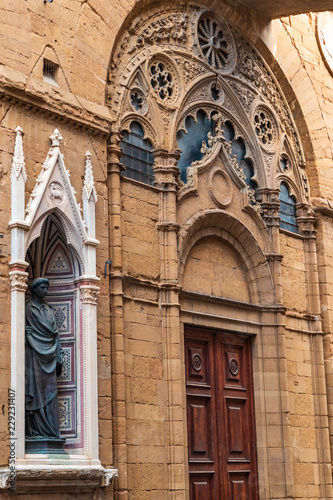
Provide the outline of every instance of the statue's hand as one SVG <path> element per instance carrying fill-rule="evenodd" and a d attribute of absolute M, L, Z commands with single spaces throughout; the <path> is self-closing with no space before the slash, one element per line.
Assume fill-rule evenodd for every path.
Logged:
<path fill-rule="evenodd" d="M 32 335 L 33 331 L 33 328 L 31 326 L 27 326 L 26 325 L 25 330 L 26 335 Z"/>

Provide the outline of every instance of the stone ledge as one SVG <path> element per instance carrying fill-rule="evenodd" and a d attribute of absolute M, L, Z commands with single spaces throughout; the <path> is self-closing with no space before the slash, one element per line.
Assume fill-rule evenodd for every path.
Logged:
<path fill-rule="evenodd" d="M 19 494 L 38 493 L 50 493 L 55 491 L 60 492 L 73 492 L 78 493 L 91 491 L 97 488 L 104 487 L 111 485 L 114 477 L 118 476 L 118 469 L 105 469 L 102 467 L 73 467 L 57 466 L 44 468 L 43 467 L 18 467 L 15 471 L 15 493 Z M 14 478 L 10 476 L 10 469 L 0 469 L 0 490 L 9 490 L 11 486 L 10 481 Z"/>

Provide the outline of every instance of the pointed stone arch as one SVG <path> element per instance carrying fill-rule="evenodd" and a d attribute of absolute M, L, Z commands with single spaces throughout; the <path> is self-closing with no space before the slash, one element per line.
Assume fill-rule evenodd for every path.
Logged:
<path fill-rule="evenodd" d="M 275 305 L 275 291 L 273 279 L 270 268 L 265 257 L 264 251 L 260 247 L 254 236 L 251 233 L 241 222 L 226 212 L 214 210 L 209 210 L 200 213 L 188 220 L 182 229 L 179 234 L 179 283 L 182 284 L 185 266 L 188 256 L 193 246 L 203 238 L 213 236 L 223 241 L 236 251 L 243 264 L 249 276 L 248 280 L 251 302 L 258 305 Z"/>

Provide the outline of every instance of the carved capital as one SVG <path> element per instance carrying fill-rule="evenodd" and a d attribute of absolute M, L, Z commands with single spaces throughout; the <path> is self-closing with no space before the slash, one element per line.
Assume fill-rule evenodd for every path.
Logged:
<path fill-rule="evenodd" d="M 265 222 L 267 226 L 279 226 L 280 222 L 279 209 L 280 205 L 279 198 L 279 189 L 262 189 L 258 191 L 258 201 L 260 202 L 261 206 L 262 213 L 262 217 Z"/>
<path fill-rule="evenodd" d="M 121 164 L 120 160 L 123 155 L 122 150 L 120 146 L 120 142 L 122 141 L 122 137 L 118 130 L 115 130 L 111 135 L 109 144 L 107 150 L 107 166 L 108 172 L 112 172 L 124 170 L 126 168 Z"/>
<path fill-rule="evenodd" d="M 87 285 L 80 286 L 81 298 L 83 304 L 89 304 L 96 305 L 97 303 L 99 292 L 99 287 Z"/>
<path fill-rule="evenodd" d="M 20 271 L 12 271 L 9 273 L 10 277 L 10 284 L 11 292 L 18 291 L 25 293 L 25 292 L 27 288 L 27 283 L 28 273 L 27 273 Z"/>
<path fill-rule="evenodd" d="M 173 151 L 169 151 L 162 149 L 155 149 L 152 153 L 154 157 L 155 162 L 153 168 L 155 180 L 154 185 L 162 189 L 169 190 L 176 190 L 179 184 L 179 177 L 180 173 L 177 164 L 180 157 L 180 150 Z"/>
<path fill-rule="evenodd" d="M 299 234 L 305 237 L 310 238 L 316 238 L 316 231 L 315 227 L 316 221 L 316 217 L 314 212 L 309 205 L 301 203 L 296 205 L 297 222 L 299 229 Z"/>

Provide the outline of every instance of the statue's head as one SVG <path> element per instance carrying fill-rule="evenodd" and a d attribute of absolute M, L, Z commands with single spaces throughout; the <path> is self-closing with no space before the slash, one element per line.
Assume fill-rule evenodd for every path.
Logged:
<path fill-rule="evenodd" d="M 34 280 L 30 285 L 30 290 L 33 296 L 37 296 L 39 298 L 44 298 L 48 290 L 49 284 L 49 280 L 45 278 L 41 277 L 39 277 Z"/>

